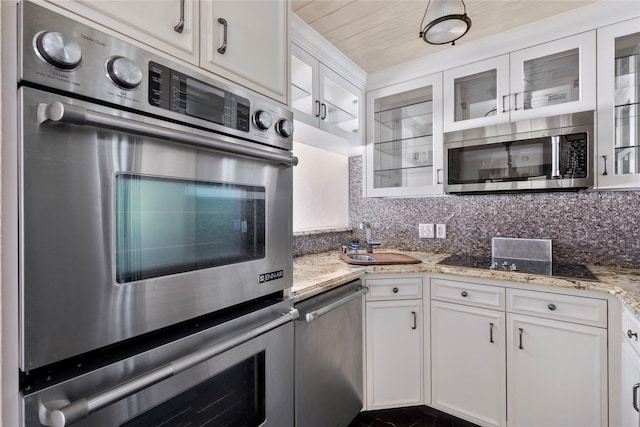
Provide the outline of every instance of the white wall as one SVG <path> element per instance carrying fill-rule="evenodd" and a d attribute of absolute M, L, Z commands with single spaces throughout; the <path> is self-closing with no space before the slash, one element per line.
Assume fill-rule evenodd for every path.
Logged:
<path fill-rule="evenodd" d="M 293 153 L 299 160 L 298 165 L 294 167 L 293 178 L 293 232 L 344 228 L 348 226 L 348 208 L 349 194 L 348 157 L 305 144 L 294 142 Z"/>

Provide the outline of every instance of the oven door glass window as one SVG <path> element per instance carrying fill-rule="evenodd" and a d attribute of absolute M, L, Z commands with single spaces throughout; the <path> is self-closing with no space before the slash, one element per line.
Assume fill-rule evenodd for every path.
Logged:
<path fill-rule="evenodd" d="M 194 426 L 255 427 L 262 425 L 265 420 L 265 353 L 261 352 L 159 405 L 124 423 L 119 427 L 146 427 L 169 426 L 181 427 Z"/>
<path fill-rule="evenodd" d="M 265 187 L 194 181 L 120 174 L 116 176 L 116 212 L 115 219 L 116 239 L 116 279 L 118 283 L 124 283 L 262 258 L 265 256 Z"/>

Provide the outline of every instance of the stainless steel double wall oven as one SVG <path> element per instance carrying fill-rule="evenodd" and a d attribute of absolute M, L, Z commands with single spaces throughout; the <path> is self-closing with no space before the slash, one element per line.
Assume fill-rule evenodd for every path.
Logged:
<path fill-rule="evenodd" d="M 61 425 L 144 427 L 163 425 L 211 425 L 284 427 L 292 425 L 293 331 L 291 322 L 297 315 L 285 293 L 292 283 L 292 167 L 297 162 L 291 153 L 292 114 L 286 108 L 185 65 L 178 64 L 37 5 L 23 1 L 19 10 L 20 231 L 20 376 L 24 426 Z"/>

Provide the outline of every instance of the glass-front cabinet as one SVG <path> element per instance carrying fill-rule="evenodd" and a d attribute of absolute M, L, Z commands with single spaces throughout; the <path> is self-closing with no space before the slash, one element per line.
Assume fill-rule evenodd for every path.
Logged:
<path fill-rule="evenodd" d="M 598 151 L 596 184 L 599 189 L 635 188 L 640 187 L 640 19 L 636 18 L 631 20 L 598 29 L 598 134 L 597 147 Z"/>
<path fill-rule="evenodd" d="M 294 120 L 316 127 L 352 142 L 361 142 L 361 104 L 362 91 L 335 72 L 327 67 L 307 52 L 292 43 L 291 68 L 291 105 L 294 111 Z"/>
<path fill-rule="evenodd" d="M 444 72 L 444 127 L 446 132 L 509 122 L 590 110 L 594 110 L 596 105 L 595 91 L 596 75 L 595 31 L 590 31 L 517 51 L 486 60 L 449 70 Z"/>
<path fill-rule="evenodd" d="M 367 92 L 367 139 L 365 172 L 366 196 L 371 197 L 413 196 L 442 194 L 442 163 L 441 74 L 437 74 L 420 78 L 379 89 Z"/>

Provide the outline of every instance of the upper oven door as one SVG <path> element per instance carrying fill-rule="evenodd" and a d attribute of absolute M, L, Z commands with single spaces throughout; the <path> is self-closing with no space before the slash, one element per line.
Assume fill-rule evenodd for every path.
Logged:
<path fill-rule="evenodd" d="M 19 90 L 22 108 L 20 229 L 21 297 L 21 369 L 26 371 L 156 329 L 288 288 L 292 283 L 292 159 L 290 153 L 253 144 L 197 130 L 23 87 Z"/>

